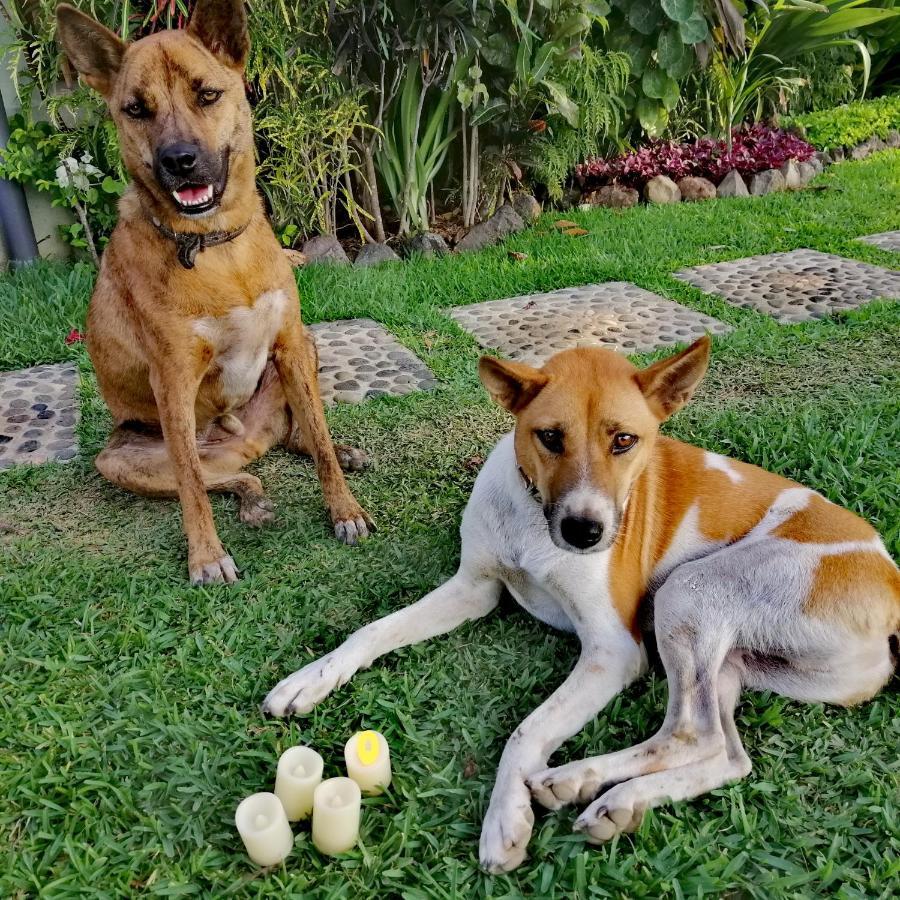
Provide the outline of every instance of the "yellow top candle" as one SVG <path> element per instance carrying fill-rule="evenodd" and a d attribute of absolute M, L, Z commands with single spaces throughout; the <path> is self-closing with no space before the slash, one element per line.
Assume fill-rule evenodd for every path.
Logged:
<path fill-rule="evenodd" d="M 370 796 L 379 794 L 390 785 L 392 776 L 389 750 L 386 740 L 380 733 L 369 730 L 354 734 L 347 742 L 344 749 L 345 762 L 348 776 L 359 785 L 362 792 Z"/>

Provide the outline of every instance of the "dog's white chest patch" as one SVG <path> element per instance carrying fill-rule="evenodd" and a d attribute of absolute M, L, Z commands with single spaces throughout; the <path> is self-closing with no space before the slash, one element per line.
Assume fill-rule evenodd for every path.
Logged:
<path fill-rule="evenodd" d="M 281 327 L 288 300 L 287 294 L 282 289 L 261 294 L 252 306 L 233 309 L 226 316 L 206 317 L 196 320 L 193 327 L 194 333 L 209 343 L 213 349 L 212 368 L 218 371 L 218 384 L 229 408 L 236 408 L 247 402 L 253 394 L 261 376 L 276 336 Z"/>

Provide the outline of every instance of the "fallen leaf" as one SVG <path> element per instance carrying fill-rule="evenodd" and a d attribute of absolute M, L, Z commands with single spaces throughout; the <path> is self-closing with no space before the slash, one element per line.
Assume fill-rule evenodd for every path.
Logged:
<path fill-rule="evenodd" d="M 484 463 L 484 458 L 479 455 L 473 455 L 463 461 L 463 468 L 469 471 L 474 471 L 480 469 Z"/>
<path fill-rule="evenodd" d="M 587 230 L 576 226 L 569 228 L 563 230 L 563 233 L 570 236 L 582 236 L 591 233 Z"/>
<path fill-rule="evenodd" d="M 478 771 L 478 766 L 473 757 L 467 757 L 463 771 L 463 777 L 468 779 L 473 777 Z"/>
<path fill-rule="evenodd" d="M 554 222 L 554 227 L 558 229 L 565 229 L 569 228 L 578 227 L 577 223 L 567 220 L 561 219 Z"/>
<path fill-rule="evenodd" d="M 517 251 L 509 251 L 508 256 L 512 259 L 518 261 L 523 261 L 528 259 L 528 254 L 523 252 Z"/>

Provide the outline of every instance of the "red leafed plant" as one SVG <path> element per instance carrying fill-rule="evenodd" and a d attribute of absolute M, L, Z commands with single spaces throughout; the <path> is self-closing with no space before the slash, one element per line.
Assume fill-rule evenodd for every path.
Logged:
<path fill-rule="evenodd" d="M 691 144 L 657 141 L 610 160 L 590 159 L 575 168 L 575 177 L 584 190 L 590 190 L 615 181 L 638 189 L 656 175 L 664 175 L 676 181 L 686 176 L 701 176 L 717 184 L 733 168 L 743 175 L 751 175 L 763 170 L 778 168 L 787 160 L 807 161 L 815 154 L 815 147 L 790 132 L 757 123 L 734 130 L 732 149 L 729 153 L 725 140 L 701 139 Z"/>

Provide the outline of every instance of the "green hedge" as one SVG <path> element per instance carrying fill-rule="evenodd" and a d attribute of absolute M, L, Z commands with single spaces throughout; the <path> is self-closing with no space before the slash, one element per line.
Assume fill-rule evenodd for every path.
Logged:
<path fill-rule="evenodd" d="M 885 139 L 889 131 L 900 128 L 900 94 L 854 102 L 832 109 L 813 112 L 783 121 L 786 126 L 798 129 L 811 144 L 823 150 L 839 147 L 852 147 L 875 136 Z"/>

